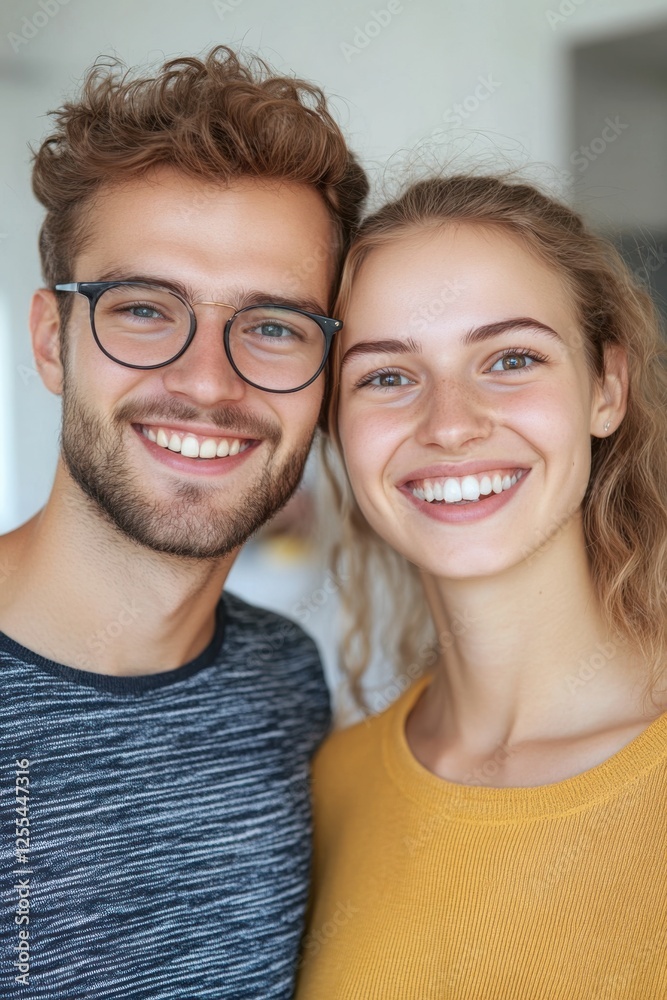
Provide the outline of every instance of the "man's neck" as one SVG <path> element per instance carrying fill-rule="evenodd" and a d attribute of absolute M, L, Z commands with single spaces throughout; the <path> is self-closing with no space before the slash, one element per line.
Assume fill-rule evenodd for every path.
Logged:
<path fill-rule="evenodd" d="M 25 524 L 0 538 L 0 630 L 24 646 L 56 662 L 101 674 L 134 676 L 173 670 L 198 656 L 212 640 L 215 627 L 215 608 L 236 554 L 215 560 L 186 559 L 153 551 L 129 539 L 102 517 L 74 485 L 63 484 L 58 477 L 46 506 Z"/>

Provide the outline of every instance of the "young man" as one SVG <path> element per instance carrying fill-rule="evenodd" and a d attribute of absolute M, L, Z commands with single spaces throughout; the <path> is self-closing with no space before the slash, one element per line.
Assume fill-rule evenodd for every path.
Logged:
<path fill-rule="evenodd" d="M 108 68 L 94 67 L 77 102 L 65 105 L 35 158 L 34 190 L 48 212 L 39 241 L 47 287 L 35 293 L 30 318 L 35 360 L 47 389 L 63 396 L 61 451 L 52 494 L 39 514 L 0 540 L 0 560 L 10 571 L 0 590 L 0 756 L 4 778 L 3 863 L 7 908 L 2 926 L 2 995 L 39 997 L 288 998 L 292 993 L 309 869 L 308 763 L 328 726 L 328 700 L 315 647 L 295 625 L 220 592 L 241 544 L 285 503 L 298 485 L 321 407 L 326 351 L 340 324 L 327 315 L 339 262 L 366 193 L 366 180 L 315 88 L 242 65 L 231 51 L 218 47 L 205 60 L 185 59 L 166 64 L 157 77 L 132 82 Z"/>

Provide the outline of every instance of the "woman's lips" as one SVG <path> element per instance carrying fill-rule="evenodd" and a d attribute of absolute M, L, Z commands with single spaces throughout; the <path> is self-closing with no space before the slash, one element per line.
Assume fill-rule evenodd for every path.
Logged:
<path fill-rule="evenodd" d="M 488 517 L 512 501 L 529 475 L 530 469 L 514 469 L 511 475 L 507 471 L 499 484 L 496 478 L 496 484 L 500 489 L 495 489 L 492 478 L 490 491 L 487 482 L 481 482 L 482 476 L 478 479 L 477 486 L 483 486 L 485 491 L 474 498 L 475 489 L 472 483 L 465 481 L 475 477 L 463 477 L 456 481 L 456 490 L 452 481 L 455 477 L 444 477 L 438 481 L 430 480 L 407 481 L 399 490 L 419 512 L 442 522 L 466 523 Z M 445 500 L 445 489 L 451 499 Z M 464 489 L 469 498 L 465 499 L 463 495 Z"/>

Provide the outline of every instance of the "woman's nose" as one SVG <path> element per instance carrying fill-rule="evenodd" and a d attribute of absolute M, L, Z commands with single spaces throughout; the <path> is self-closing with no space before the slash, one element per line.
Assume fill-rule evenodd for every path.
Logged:
<path fill-rule="evenodd" d="M 469 384 L 456 380 L 449 379 L 441 381 L 429 392 L 424 395 L 421 404 L 422 408 L 419 423 L 419 434 L 422 445 L 435 444 L 449 452 L 459 451 L 476 440 L 485 440 L 489 435 L 493 425 L 493 414 L 491 408 L 479 390 Z"/>

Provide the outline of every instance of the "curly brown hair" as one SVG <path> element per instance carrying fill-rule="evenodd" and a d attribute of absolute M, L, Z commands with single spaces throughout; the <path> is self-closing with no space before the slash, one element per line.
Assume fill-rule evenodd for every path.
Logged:
<path fill-rule="evenodd" d="M 73 263 L 85 240 L 86 210 L 96 192 L 103 186 L 167 164 L 192 177 L 228 183 L 240 177 L 286 180 L 313 186 L 322 196 L 334 224 L 339 264 L 357 225 L 368 188 L 366 175 L 349 148 L 328 107 L 322 90 L 300 79 L 272 75 L 267 63 L 255 57 L 243 62 L 231 48 L 219 45 L 202 58 L 186 57 L 166 62 L 156 75 L 133 79 L 117 60 L 100 60 L 88 71 L 79 97 L 51 113 L 57 125 L 34 152 L 33 191 L 47 212 L 40 234 L 39 246 L 44 277 L 49 286 L 71 279 Z"/>
<path fill-rule="evenodd" d="M 667 672 L 667 352 L 654 303 L 609 241 L 591 232 L 576 212 L 532 186 L 501 177 L 470 175 L 431 178 L 417 183 L 363 222 L 345 263 L 336 311 L 344 320 L 357 275 L 371 252 L 416 231 L 456 223 L 498 227 L 517 236 L 526 249 L 560 274 L 576 305 L 591 379 L 599 379 L 604 375 L 604 349 L 607 344 L 620 345 L 628 357 L 629 395 L 626 414 L 615 432 L 604 438 L 591 437 L 592 468 L 582 512 L 591 571 L 604 614 L 612 630 L 643 652 L 647 665 L 647 694 Z M 341 450 L 338 435 L 338 379 L 342 344 L 334 344 L 328 418 L 331 447 L 326 446 L 329 469 L 343 518 L 343 535 L 333 556 L 337 572 L 346 571 L 349 581 L 342 595 L 348 624 L 342 643 L 344 664 L 358 703 L 365 703 L 361 681 L 373 649 L 378 609 L 371 606 L 376 597 L 373 579 L 385 579 L 395 599 L 383 626 L 384 638 L 402 672 L 412 677 L 423 670 L 433 632 L 416 569 L 382 542 L 367 525 L 336 459 Z"/>

